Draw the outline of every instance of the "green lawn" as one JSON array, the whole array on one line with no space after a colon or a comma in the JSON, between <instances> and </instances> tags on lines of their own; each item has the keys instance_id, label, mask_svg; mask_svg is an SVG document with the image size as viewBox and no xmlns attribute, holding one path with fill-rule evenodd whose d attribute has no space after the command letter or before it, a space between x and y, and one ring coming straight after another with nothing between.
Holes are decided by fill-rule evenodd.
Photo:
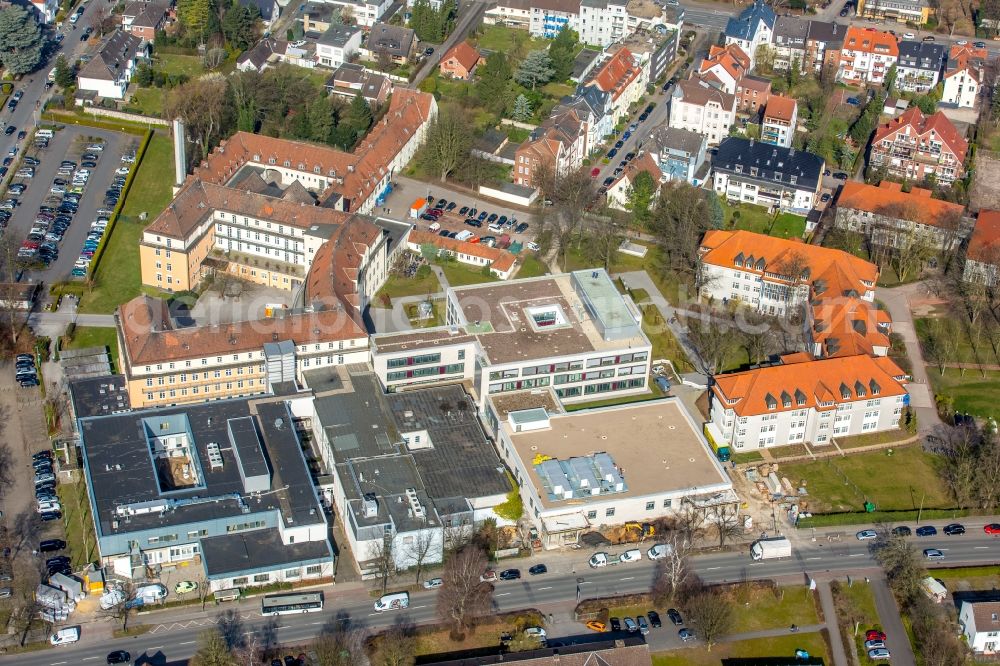
<instances>
[{"instance_id":1,"label":"green lawn","mask_svg":"<svg viewBox=\"0 0 1000 666\"><path fill-rule=\"evenodd\" d=\"M86 563L93 562L98 555L86 486L84 483L62 483L57 486L57 492L62 506L63 520L65 527L68 554L75 570L82 568Z\"/></svg>"},{"instance_id":2,"label":"green lawn","mask_svg":"<svg viewBox=\"0 0 1000 666\"><path fill-rule=\"evenodd\" d=\"M157 54L154 58L154 68L169 75L184 74L192 78L199 76L205 72L202 58L197 56L170 54Z\"/></svg>"},{"instance_id":3,"label":"green lawn","mask_svg":"<svg viewBox=\"0 0 1000 666\"><path fill-rule=\"evenodd\" d=\"M166 91L159 88L140 88L135 91L129 104L129 107L137 109L144 115L158 117L162 116L165 95Z\"/></svg>"},{"instance_id":4,"label":"green lawn","mask_svg":"<svg viewBox=\"0 0 1000 666\"><path fill-rule=\"evenodd\" d=\"M845 650L852 642L856 655L867 655L864 647L865 633L868 629L881 628L873 594L869 585L862 582L856 582L849 587L845 582L835 581L831 583L838 623L842 636L845 640ZM859 627L855 635L855 626ZM866 657L865 662L870 663Z\"/></svg>"},{"instance_id":5,"label":"green lawn","mask_svg":"<svg viewBox=\"0 0 1000 666\"><path fill-rule=\"evenodd\" d=\"M525 53L532 50L547 49L549 41L542 38L530 38L525 31L500 25L482 26L484 33L476 38L479 48L494 51L502 51L509 54L513 53L518 45Z\"/></svg>"},{"instance_id":6,"label":"green lawn","mask_svg":"<svg viewBox=\"0 0 1000 666\"><path fill-rule=\"evenodd\" d=\"M85 327L81 326L74 329L73 338L63 345L63 349L78 349L99 346L107 347L109 351L109 356L113 370L117 361L118 355L118 340L115 327Z\"/></svg>"},{"instance_id":7,"label":"green lawn","mask_svg":"<svg viewBox=\"0 0 1000 666\"><path fill-rule=\"evenodd\" d=\"M958 369L946 369L943 377L935 367L930 367L927 372L935 394L947 395L953 398L955 411L989 418L1000 419L1000 371L985 371L985 378L979 370L967 369L964 378Z\"/></svg>"},{"instance_id":8,"label":"green lawn","mask_svg":"<svg viewBox=\"0 0 1000 666\"><path fill-rule=\"evenodd\" d=\"M896 511L919 509L923 498L923 509L949 509L954 505L936 470L937 456L924 452L918 445L893 449L891 455L885 450L809 462L782 465L781 475L787 477L795 487L805 486L809 494L806 498L808 510L816 513L862 511L866 499L874 502L879 511Z\"/></svg>"},{"instance_id":9,"label":"green lawn","mask_svg":"<svg viewBox=\"0 0 1000 666\"><path fill-rule=\"evenodd\" d=\"M693 369L686 355L669 326L664 322L658 309L654 305L650 304L643 308L643 319L642 326L644 332L652 344L652 360L668 359L673 362L678 372L687 372Z\"/></svg>"},{"instance_id":10,"label":"green lawn","mask_svg":"<svg viewBox=\"0 0 1000 666\"><path fill-rule=\"evenodd\" d=\"M734 623L731 633L736 634L754 631L787 627L792 624L807 625L820 623L813 594L805 585L772 589L761 586L739 586L733 592L736 609L734 616Z\"/></svg>"},{"instance_id":11,"label":"green lawn","mask_svg":"<svg viewBox=\"0 0 1000 666\"><path fill-rule=\"evenodd\" d=\"M173 149L170 137L156 133L151 139L129 192L96 274L94 288L83 292L80 303L80 311L91 313L112 313L119 304L138 296L141 290L138 247L144 227L152 221L168 205L172 198ZM143 222L139 217L144 211L148 218Z\"/></svg>"},{"instance_id":12,"label":"green lawn","mask_svg":"<svg viewBox=\"0 0 1000 666\"><path fill-rule=\"evenodd\" d=\"M802 238L805 230L806 220L803 216L787 213L780 213L776 216L771 214L764 208L748 204L733 204L723 201L723 206L726 224L728 228L750 231L782 238Z\"/></svg>"},{"instance_id":13,"label":"green lawn","mask_svg":"<svg viewBox=\"0 0 1000 666\"><path fill-rule=\"evenodd\" d=\"M520 267L515 277L520 278L535 277L544 275L550 272L549 268L536 253L522 253L519 257Z\"/></svg>"},{"instance_id":14,"label":"green lawn","mask_svg":"<svg viewBox=\"0 0 1000 666\"><path fill-rule=\"evenodd\" d=\"M652 655L652 666L716 666L728 659L742 659L784 657L790 662L794 661L796 649L804 649L814 658L822 659L824 663L832 663L829 658L825 642L820 633L801 633L776 637L716 644L710 653L702 647L684 648L670 652L656 653Z\"/></svg>"},{"instance_id":15,"label":"green lawn","mask_svg":"<svg viewBox=\"0 0 1000 666\"><path fill-rule=\"evenodd\" d=\"M421 269L415 277L407 278L396 275L390 276L374 300L375 306L385 307L384 297L391 299L408 296L424 296L442 291L441 285L433 271Z\"/></svg>"},{"instance_id":16,"label":"green lawn","mask_svg":"<svg viewBox=\"0 0 1000 666\"><path fill-rule=\"evenodd\" d=\"M452 286L459 286L484 283L497 281L499 279L491 275L486 277L481 268L470 267L455 261L447 261L439 264L444 273L448 283Z\"/></svg>"},{"instance_id":17,"label":"green lawn","mask_svg":"<svg viewBox=\"0 0 1000 666\"><path fill-rule=\"evenodd\" d=\"M770 235L783 238L802 238L805 231L806 223L806 217L787 212L777 215L770 230Z\"/></svg>"}]
</instances>

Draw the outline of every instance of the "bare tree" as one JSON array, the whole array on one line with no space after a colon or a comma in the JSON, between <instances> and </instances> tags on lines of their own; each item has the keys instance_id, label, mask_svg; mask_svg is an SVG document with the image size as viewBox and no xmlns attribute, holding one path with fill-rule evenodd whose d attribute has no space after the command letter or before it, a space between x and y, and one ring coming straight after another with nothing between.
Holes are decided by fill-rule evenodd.
<instances>
[{"instance_id":1,"label":"bare tree","mask_svg":"<svg viewBox=\"0 0 1000 666\"><path fill-rule=\"evenodd\" d=\"M401 546L402 556L407 567L414 570L416 583L420 584L422 574L427 564L440 561L442 554L442 543L431 529L421 529L408 542L404 540Z\"/></svg>"},{"instance_id":2,"label":"bare tree","mask_svg":"<svg viewBox=\"0 0 1000 666\"><path fill-rule=\"evenodd\" d=\"M11 349L16 348L20 332L25 320L25 313L16 306L16 293L20 288L17 284L17 273L24 268L24 263L17 257L18 247L13 234L5 233L0 238L0 285L10 285L0 287L0 316L10 337Z\"/></svg>"},{"instance_id":3,"label":"bare tree","mask_svg":"<svg viewBox=\"0 0 1000 666\"><path fill-rule=\"evenodd\" d=\"M738 506L734 504L727 504L714 507L709 516L709 521L716 533L720 549L726 545L726 543L739 537L742 533L742 528L739 522L738 511Z\"/></svg>"},{"instance_id":4,"label":"bare tree","mask_svg":"<svg viewBox=\"0 0 1000 666\"><path fill-rule=\"evenodd\" d=\"M335 623L323 631L314 643L313 647L317 656L317 666L362 666L368 663L367 653L365 649L365 633L361 628L355 627L349 622L345 621Z\"/></svg>"},{"instance_id":5,"label":"bare tree","mask_svg":"<svg viewBox=\"0 0 1000 666\"><path fill-rule=\"evenodd\" d=\"M198 642L199 648L190 662L192 666L236 666L232 652L221 632L213 628L202 632L199 636Z\"/></svg>"},{"instance_id":6,"label":"bare tree","mask_svg":"<svg viewBox=\"0 0 1000 666\"><path fill-rule=\"evenodd\" d=\"M707 650L711 651L712 646L731 629L733 620L733 610L732 605L728 598L719 591L708 589L690 598L685 606L690 622L695 626L700 637L705 641Z\"/></svg>"},{"instance_id":7,"label":"bare tree","mask_svg":"<svg viewBox=\"0 0 1000 666\"><path fill-rule=\"evenodd\" d=\"M138 609L142 602L137 595L137 586L131 581L127 580L119 582L116 588L108 591L104 598L108 601L113 601L113 603L108 603L108 607L100 610L103 615L120 623L123 632L127 631L129 619Z\"/></svg>"},{"instance_id":8,"label":"bare tree","mask_svg":"<svg viewBox=\"0 0 1000 666\"><path fill-rule=\"evenodd\" d=\"M687 544L692 544L700 537L706 523L705 512L686 501L677 513L675 519L677 530L683 538L683 542Z\"/></svg>"},{"instance_id":9,"label":"bare tree","mask_svg":"<svg viewBox=\"0 0 1000 666\"><path fill-rule=\"evenodd\" d=\"M372 565L375 575L381 582L382 595L386 594L387 588L390 581L396 574L396 538L392 535L387 535L380 541L373 541L368 548L368 560Z\"/></svg>"},{"instance_id":10,"label":"bare tree","mask_svg":"<svg viewBox=\"0 0 1000 666\"><path fill-rule=\"evenodd\" d=\"M727 357L732 347L733 337L728 326L723 325L713 318L707 317L699 321L690 317L687 322L687 338L698 351L698 358L693 359L702 367L698 368L707 375L714 375L723 368Z\"/></svg>"},{"instance_id":11,"label":"bare tree","mask_svg":"<svg viewBox=\"0 0 1000 666\"><path fill-rule=\"evenodd\" d=\"M446 561L442 577L444 583L438 594L438 610L443 619L451 625L453 635L457 638L464 635L474 619L489 612L492 605L493 586L480 580L487 567L485 551L470 544Z\"/></svg>"},{"instance_id":12,"label":"bare tree","mask_svg":"<svg viewBox=\"0 0 1000 666\"><path fill-rule=\"evenodd\" d=\"M471 524L466 521L456 523L450 522L443 527L443 548L446 553L454 553L462 549L472 541L475 532Z\"/></svg>"},{"instance_id":13,"label":"bare tree","mask_svg":"<svg viewBox=\"0 0 1000 666\"><path fill-rule=\"evenodd\" d=\"M214 74L190 81L174 88L168 96L165 111L165 117L179 117L183 119L192 139L200 148L200 159L206 158L217 141L228 127L232 116L232 106L229 102L227 79L219 74Z\"/></svg>"},{"instance_id":14,"label":"bare tree","mask_svg":"<svg viewBox=\"0 0 1000 666\"><path fill-rule=\"evenodd\" d=\"M383 47L378 49L376 53L377 65L380 71L384 73L393 69L394 64L392 56L387 49Z\"/></svg>"},{"instance_id":15,"label":"bare tree","mask_svg":"<svg viewBox=\"0 0 1000 666\"><path fill-rule=\"evenodd\" d=\"M414 666L416 646L411 628L397 624L391 627L379 637L378 645L373 658L374 666Z\"/></svg>"},{"instance_id":16,"label":"bare tree","mask_svg":"<svg viewBox=\"0 0 1000 666\"><path fill-rule=\"evenodd\" d=\"M671 537L665 544L667 552L666 556L657 561L652 593L657 604L665 606L674 601L694 574L690 569L689 558L692 548L690 542L683 538L678 532L674 532Z\"/></svg>"},{"instance_id":17,"label":"bare tree","mask_svg":"<svg viewBox=\"0 0 1000 666\"><path fill-rule=\"evenodd\" d=\"M879 536L871 543L870 548L876 560L885 572L894 595L901 605L908 606L919 595L920 581L926 576L926 571L918 558L913 544L901 535L895 534L885 525L879 525L876 530Z\"/></svg>"}]
</instances>

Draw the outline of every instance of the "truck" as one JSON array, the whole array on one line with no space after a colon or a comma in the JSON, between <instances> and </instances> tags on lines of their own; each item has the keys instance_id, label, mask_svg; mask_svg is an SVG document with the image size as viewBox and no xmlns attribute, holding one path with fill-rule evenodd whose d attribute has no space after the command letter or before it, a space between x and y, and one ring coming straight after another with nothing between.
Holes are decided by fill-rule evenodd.
<instances>
[{"instance_id":1,"label":"truck","mask_svg":"<svg viewBox=\"0 0 1000 666\"><path fill-rule=\"evenodd\" d=\"M786 557L790 557L792 552L791 544L786 537L775 537L767 539L761 539L753 543L750 551L752 559L756 561Z\"/></svg>"},{"instance_id":2,"label":"truck","mask_svg":"<svg viewBox=\"0 0 1000 666\"><path fill-rule=\"evenodd\" d=\"M419 198L414 201L410 208L410 218L417 219L428 210L429 206L427 199L423 198Z\"/></svg>"},{"instance_id":3,"label":"truck","mask_svg":"<svg viewBox=\"0 0 1000 666\"><path fill-rule=\"evenodd\" d=\"M713 441L712 440L711 444L717 458L720 462L727 462L730 460L731 454L730 448L728 446L720 445Z\"/></svg>"}]
</instances>

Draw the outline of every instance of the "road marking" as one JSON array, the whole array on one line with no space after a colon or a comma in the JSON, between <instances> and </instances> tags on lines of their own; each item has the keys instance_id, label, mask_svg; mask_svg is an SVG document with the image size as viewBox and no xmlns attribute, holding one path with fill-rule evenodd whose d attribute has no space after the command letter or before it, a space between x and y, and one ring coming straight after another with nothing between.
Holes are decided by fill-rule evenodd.
<instances>
[{"instance_id":1,"label":"road marking","mask_svg":"<svg viewBox=\"0 0 1000 666\"><path fill-rule=\"evenodd\" d=\"M161 649L164 647L162 646L155 646L153 647L147 648L147 650L156 650Z\"/></svg>"},{"instance_id":2,"label":"road marking","mask_svg":"<svg viewBox=\"0 0 1000 666\"><path fill-rule=\"evenodd\" d=\"M193 644L197 641L188 641L179 643L180 645L184 645Z\"/></svg>"},{"instance_id":3,"label":"road marking","mask_svg":"<svg viewBox=\"0 0 1000 666\"><path fill-rule=\"evenodd\" d=\"M58 666L68 663L64 661L61 662L53 662L51 666Z\"/></svg>"},{"instance_id":4,"label":"road marking","mask_svg":"<svg viewBox=\"0 0 1000 666\"><path fill-rule=\"evenodd\" d=\"M620 579L621 581L625 581L632 580L635 578L633 577L625 577Z\"/></svg>"},{"instance_id":5,"label":"road marking","mask_svg":"<svg viewBox=\"0 0 1000 666\"><path fill-rule=\"evenodd\" d=\"M823 558L820 556L816 556L812 557L806 558L806 560L819 560Z\"/></svg>"},{"instance_id":6,"label":"road marking","mask_svg":"<svg viewBox=\"0 0 1000 666\"><path fill-rule=\"evenodd\" d=\"M974 549L978 549L976 550L983 549L989 549L989 547L987 546L975 546Z\"/></svg>"},{"instance_id":7,"label":"road marking","mask_svg":"<svg viewBox=\"0 0 1000 666\"><path fill-rule=\"evenodd\" d=\"M413 609L416 609L425 608L428 606L424 605L419 605L421 606L414 606Z\"/></svg>"},{"instance_id":8,"label":"road marking","mask_svg":"<svg viewBox=\"0 0 1000 666\"><path fill-rule=\"evenodd\" d=\"M858 557L866 555L863 553L853 553L855 554L850 554L847 556L852 557Z\"/></svg>"},{"instance_id":9,"label":"road marking","mask_svg":"<svg viewBox=\"0 0 1000 666\"><path fill-rule=\"evenodd\" d=\"M373 617L381 614L379 613L369 613L368 615L369 617Z\"/></svg>"},{"instance_id":10,"label":"road marking","mask_svg":"<svg viewBox=\"0 0 1000 666\"><path fill-rule=\"evenodd\" d=\"M716 570L722 568L717 566L715 567L710 567L706 568L706 571Z\"/></svg>"},{"instance_id":11,"label":"road marking","mask_svg":"<svg viewBox=\"0 0 1000 666\"><path fill-rule=\"evenodd\" d=\"M97 659L100 657L96 656L91 656L89 657L84 657L82 660L84 661Z\"/></svg>"},{"instance_id":12,"label":"road marking","mask_svg":"<svg viewBox=\"0 0 1000 666\"><path fill-rule=\"evenodd\" d=\"M538 588L538 591L540 591L552 589L552 587L550 586L545 586L547 587L542 587Z\"/></svg>"},{"instance_id":13,"label":"road marking","mask_svg":"<svg viewBox=\"0 0 1000 666\"><path fill-rule=\"evenodd\" d=\"M511 594L510 592L502 592L504 593L499 593L494 596L505 596Z\"/></svg>"}]
</instances>

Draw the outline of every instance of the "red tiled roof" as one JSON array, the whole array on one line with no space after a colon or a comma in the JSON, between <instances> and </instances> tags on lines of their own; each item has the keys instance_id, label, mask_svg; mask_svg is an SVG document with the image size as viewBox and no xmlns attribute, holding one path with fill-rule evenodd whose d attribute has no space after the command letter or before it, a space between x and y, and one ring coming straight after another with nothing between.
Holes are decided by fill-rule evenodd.
<instances>
[{"instance_id":1,"label":"red tiled roof","mask_svg":"<svg viewBox=\"0 0 1000 666\"><path fill-rule=\"evenodd\" d=\"M911 136L923 137L932 134L940 139L955 156L959 162L963 162L968 148L968 143L960 134L943 112L939 111L930 116L925 116L918 107L912 106L897 117L878 127L872 143L877 143L887 139L891 139L895 133L907 126L911 127Z\"/></svg>"},{"instance_id":2,"label":"red tiled roof","mask_svg":"<svg viewBox=\"0 0 1000 666\"><path fill-rule=\"evenodd\" d=\"M465 41L461 41L451 48L442 58L442 64L453 59L468 72L471 72L478 62L481 56L477 50Z\"/></svg>"},{"instance_id":3,"label":"red tiled roof","mask_svg":"<svg viewBox=\"0 0 1000 666\"><path fill-rule=\"evenodd\" d=\"M887 312L859 298L852 298L843 303L843 299L833 299L821 301L813 307L813 341L822 345L824 357L852 356L859 354L874 355L875 347L889 348L888 327L891 323L891 319Z\"/></svg>"},{"instance_id":4,"label":"red tiled roof","mask_svg":"<svg viewBox=\"0 0 1000 666\"><path fill-rule=\"evenodd\" d=\"M931 192L923 188L913 187L909 193L903 192L900 184L884 180L878 186L852 181L845 182L838 197L837 206L873 213L881 213L931 226L936 226L945 223L948 216L960 216L965 208L961 205L931 198Z\"/></svg>"},{"instance_id":5,"label":"red tiled roof","mask_svg":"<svg viewBox=\"0 0 1000 666\"><path fill-rule=\"evenodd\" d=\"M510 270L516 262L516 257L511 253L505 250L480 243L471 243L441 236L430 232L413 229L410 233L408 242L416 245L431 244L443 249L453 252L482 258L491 262L491 266L497 271L506 272Z\"/></svg>"},{"instance_id":6,"label":"red tiled roof","mask_svg":"<svg viewBox=\"0 0 1000 666\"><path fill-rule=\"evenodd\" d=\"M774 118L789 123L791 122L796 110L797 103L795 99L778 95L771 95L768 100L764 114L765 121L769 118Z\"/></svg>"},{"instance_id":7,"label":"red tiled roof","mask_svg":"<svg viewBox=\"0 0 1000 666\"><path fill-rule=\"evenodd\" d=\"M969 258L989 263L1000 263L1000 211L992 210L981 210L977 219L968 243L967 254Z\"/></svg>"},{"instance_id":8,"label":"red tiled roof","mask_svg":"<svg viewBox=\"0 0 1000 666\"><path fill-rule=\"evenodd\" d=\"M898 57L898 43L896 37L887 32L866 28L851 26L847 30L843 45L843 50L860 51Z\"/></svg>"},{"instance_id":9,"label":"red tiled roof","mask_svg":"<svg viewBox=\"0 0 1000 666\"><path fill-rule=\"evenodd\" d=\"M306 302L328 309L334 308L340 303L350 306L349 311L360 325L361 301L357 289L359 276L364 257L370 248L378 242L383 230L372 222L353 217L349 222L337 228L332 236L315 252L306 281Z\"/></svg>"},{"instance_id":10,"label":"red tiled roof","mask_svg":"<svg viewBox=\"0 0 1000 666\"><path fill-rule=\"evenodd\" d=\"M615 180L612 187L617 186L623 179L628 178L630 185L639 172L644 172L648 173L652 176L654 183L659 183L663 176L662 171L659 166L649 153L644 152L626 166L619 178Z\"/></svg>"},{"instance_id":11,"label":"red tiled roof","mask_svg":"<svg viewBox=\"0 0 1000 666\"><path fill-rule=\"evenodd\" d=\"M709 57L703 60L698 71L703 73L717 66L721 66L733 78L738 80L750 70L750 59L742 49L736 43L719 46L714 45L710 47Z\"/></svg>"},{"instance_id":12,"label":"red tiled roof","mask_svg":"<svg viewBox=\"0 0 1000 666\"><path fill-rule=\"evenodd\" d=\"M740 372L715 376L712 390L723 405L740 416L782 412L807 408L831 411L838 404L877 395L881 398L902 395L907 392L884 363L864 354L858 355L771 366Z\"/></svg>"},{"instance_id":13,"label":"red tiled roof","mask_svg":"<svg viewBox=\"0 0 1000 666\"><path fill-rule=\"evenodd\" d=\"M642 70L637 64L629 48L620 48L608 61L604 63L593 77L591 83L597 86L600 90L610 93L615 100L639 75Z\"/></svg>"}]
</instances>

